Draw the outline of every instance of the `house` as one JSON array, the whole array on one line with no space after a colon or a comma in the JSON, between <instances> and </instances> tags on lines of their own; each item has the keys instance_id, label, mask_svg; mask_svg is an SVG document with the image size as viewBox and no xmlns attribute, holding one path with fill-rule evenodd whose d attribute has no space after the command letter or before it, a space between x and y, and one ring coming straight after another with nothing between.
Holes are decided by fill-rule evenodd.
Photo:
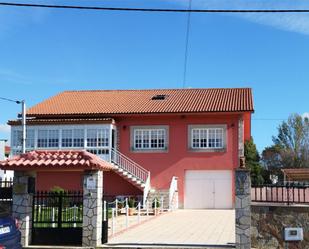
<instances>
[{"instance_id":1,"label":"house","mask_svg":"<svg viewBox=\"0 0 309 249\"><path fill-rule=\"evenodd\" d=\"M177 178L179 206L186 208L234 208L234 170L239 167L240 159L243 155L244 141L250 139L251 133L251 115L254 111L253 107L252 92L250 88L219 89L174 89L65 91L38 104L27 110L27 139L26 143L27 151L36 150L86 150L114 164L116 170L104 173L104 194L108 196L131 195L142 195L144 200L155 193L168 193L174 185ZM60 172L50 170L38 172L36 184L38 190L48 190L54 186L60 186L66 189L82 189L82 177L80 173L72 171ZM19 154L21 150L21 124L19 120L8 121L11 128L12 154Z\"/></svg>"},{"instance_id":2,"label":"house","mask_svg":"<svg viewBox=\"0 0 309 249\"><path fill-rule=\"evenodd\" d=\"M7 140L5 139L0 139L0 161L5 159L9 157L10 151L10 147L6 145ZM9 180L13 177L14 173L13 171L7 170L0 170L0 181L3 180Z\"/></svg>"}]
</instances>

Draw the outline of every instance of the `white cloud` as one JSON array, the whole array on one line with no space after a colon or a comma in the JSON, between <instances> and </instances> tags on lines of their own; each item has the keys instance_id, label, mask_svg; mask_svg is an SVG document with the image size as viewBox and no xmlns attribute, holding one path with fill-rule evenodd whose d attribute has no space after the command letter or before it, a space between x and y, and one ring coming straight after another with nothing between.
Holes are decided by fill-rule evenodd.
<instances>
[{"instance_id":1,"label":"white cloud","mask_svg":"<svg viewBox=\"0 0 309 249\"><path fill-rule=\"evenodd\" d=\"M192 5L192 9L196 8L211 9L309 9L309 2L306 0L280 0L282 1L274 0L206 0L193 0ZM288 31L295 32L302 34L309 35L309 17L308 13L236 13L231 14L226 14L228 15L237 17L241 18L257 23L274 27L275 28ZM182 0L169 0L183 7L188 7L188 1Z\"/></svg>"},{"instance_id":2,"label":"white cloud","mask_svg":"<svg viewBox=\"0 0 309 249\"><path fill-rule=\"evenodd\" d=\"M10 131L10 126L6 124L0 124L0 132L7 133L11 132Z\"/></svg>"}]
</instances>

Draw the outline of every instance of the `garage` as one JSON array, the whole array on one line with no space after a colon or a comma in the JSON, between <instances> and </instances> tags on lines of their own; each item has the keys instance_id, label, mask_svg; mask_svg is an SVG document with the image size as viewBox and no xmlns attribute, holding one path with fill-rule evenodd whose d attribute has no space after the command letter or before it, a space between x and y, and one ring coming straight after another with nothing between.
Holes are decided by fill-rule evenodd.
<instances>
[{"instance_id":1,"label":"garage","mask_svg":"<svg viewBox=\"0 0 309 249\"><path fill-rule=\"evenodd\" d=\"M191 209L229 209L233 207L232 196L232 171L228 170L187 170L185 173L185 185L184 208Z\"/></svg>"}]
</instances>

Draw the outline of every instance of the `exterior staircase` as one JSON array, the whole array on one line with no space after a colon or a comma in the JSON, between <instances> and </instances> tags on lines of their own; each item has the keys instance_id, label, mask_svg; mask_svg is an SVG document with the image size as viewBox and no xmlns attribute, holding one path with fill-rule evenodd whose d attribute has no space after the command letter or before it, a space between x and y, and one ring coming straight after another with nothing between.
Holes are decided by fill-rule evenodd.
<instances>
[{"instance_id":1,"label":"exterior staircase","mask_svg":"<svg viewBox=\"0 0 309 249\"><path fill-rule=\"evenodd\" d=\"M178 208L178 200L177 181L177 177L174 176L171 180L171 184L169 189L161 189L159 190L151 189L150 178L150 171L148 171L140 165L135 162L134 161L115 149L111 149L111 153L110 162L114 165L116 173L125 179L130 182L138 188L143 191L143 208L146 209L147 204L149 209L152 209L152 204L156 198L160 203L160 207L164 210L170 210Z\"/></svg>"},{"instance_id":2,"label":"exterior staircase","mask_svg":"<svg viewBox=\"0 0 309 249\"><path fill-rule=\"evenodd\" d=\"M160 204L160 208L163 208L163 210L168 210L169 208L169 189L164 189L156 190L152 189L151 191L150 189L147 199L147 204L149 209L152 209L153 207L152 205L155 199L157 199ZM163 207L162 205L163 202Z\"/></svg>"},{"instance_id":3,"label":"exterior staircase","mask_svg":"<svg viewBox=\"0 0 309 249\"><path fill-rule=\"evenodd\" d=\"M111 163L114 165L116 173L118 174L137 187L143 191L143 206L145 207L148 194L150 190L150 172L145 169L134 161L115 149L111 149Z\"/></svg>"}]
</instances>

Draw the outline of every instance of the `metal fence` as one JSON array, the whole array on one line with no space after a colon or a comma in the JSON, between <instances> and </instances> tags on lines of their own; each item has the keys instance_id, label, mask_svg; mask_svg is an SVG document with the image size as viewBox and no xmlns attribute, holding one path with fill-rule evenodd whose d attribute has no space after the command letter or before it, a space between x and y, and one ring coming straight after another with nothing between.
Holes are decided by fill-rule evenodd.
<instances>
[{"instance_id":1,"label":"metal fence","mask_svg":"<svg viewBox=\"0 0 309 249\"><path fill-rule=\"evenodd\" d=\"M81 192L61 192L57 193L53 192L38 192L34 195L33 202L33 227L74 227L81 226L82 222L83 210L82 212L83 204L83 196Z\"/></svg>"},{"instance_id":2,"label":"metal fence","mask_svg":"<svg viewBox=\"0 0 309 249\"><path fill-rule=\"evenodd\" d=\"M81 192L70 191L66 192L37 192L33 197L33 207L32 230L32 244L37 245L81 245L82 241L83 204L83 195Z\"/></svg>"},{"instance_id":3,"label":"metal fence","mask_svg":"<svg viewBox=\"0 0 309 249\"><path fill-rule=\"evenodd\" d=\"M292 184L291 184L262 185L252 186L251 191L251 201L254 202L277 203L281 203L290 205L295 204L309 204L309 185L307 184L296 183Z\"/></svg>"}]
</instances>

